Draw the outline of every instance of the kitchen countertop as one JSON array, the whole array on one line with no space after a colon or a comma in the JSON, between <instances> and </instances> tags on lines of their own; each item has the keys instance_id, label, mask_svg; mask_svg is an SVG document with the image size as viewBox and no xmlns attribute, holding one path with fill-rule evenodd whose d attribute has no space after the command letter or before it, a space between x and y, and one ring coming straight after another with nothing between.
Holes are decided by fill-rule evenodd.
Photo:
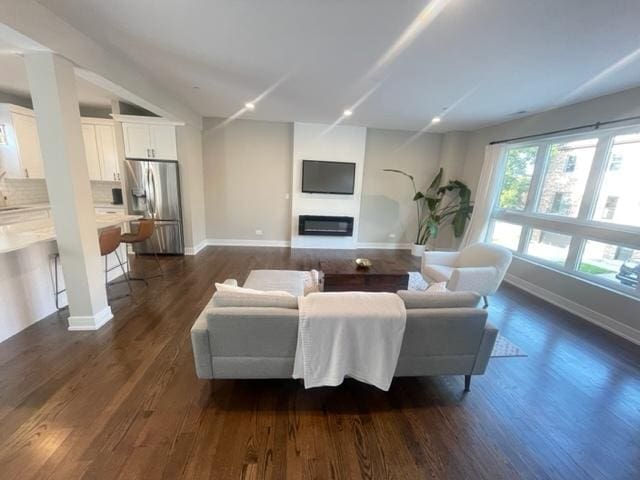
<instances>
[{"instance_id":1,"label":"kitchen countertop","mask_svg":"<svg viewBox=\"0 0 640 480\"><path fill-rule=\"evenodd\" d=\"M52 218L35 220L0 226L0 254L6 253L18 250L23 249L37 243L55 240L55 229ZM96 225L99 231L109 227L120 225L126 222L141 218L140 215L129 215L121 213L100 213L96 215Z\"/></svg>"},{"instance_id":2,"label":"kitchen countertop","mask_svg":"<svg viewBox=\"0 0 640 480\"><path fill-rule=\"evenodd\" d=\"M14 214L25 213L34 211L47 210L51 208L50 203L42 203L38 204L33 204L15 205L0 207L0 215L5 214ZM107 209L111 209L124 210L124 204L100 203L94 203L94 208Z\"/></svg>"}]
</instances>

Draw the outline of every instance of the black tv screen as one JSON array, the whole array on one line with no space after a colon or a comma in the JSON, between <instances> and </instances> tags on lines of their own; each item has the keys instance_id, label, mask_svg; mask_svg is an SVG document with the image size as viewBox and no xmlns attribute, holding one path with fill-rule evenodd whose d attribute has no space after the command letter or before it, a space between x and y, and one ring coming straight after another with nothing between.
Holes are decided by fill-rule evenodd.
<instances>
[{"instance_id":1,"label":"black tv screen","mask_svg":"<svg viewBox=\"0 0 640 480\"><path fill-rule=\"evenodd\" d=\"M302 187L302 192L307 193L346 194L354 194L355 168L355 163L303 160Z\"/></svg>"}]
</instances>

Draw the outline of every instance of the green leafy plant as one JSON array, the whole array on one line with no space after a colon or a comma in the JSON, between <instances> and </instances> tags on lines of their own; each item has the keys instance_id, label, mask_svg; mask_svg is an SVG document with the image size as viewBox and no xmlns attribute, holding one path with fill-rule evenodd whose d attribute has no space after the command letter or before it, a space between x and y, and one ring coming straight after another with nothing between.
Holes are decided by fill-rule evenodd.
<instances>
[{"instance_id":1,"label":"green leafy plant","mask_svg":"<svg viewBox=\"0 0 640 480\"><path fill-rule=\"evenodd\" d=\"M441 168L427 189L423 192L418 190L413 176L401 170L393 169L386 169L382 171L403 175L409 179L414 191L413 201L416 205L417 219L417 228L416 244L425 245L429 240L437 238L438 233L443 226L451 224L456 238L460 237L464 232L467 221L470 217L473 210L473 206L470 197L472 192L464 183L458 180L452 180L442 186L443 169Z\"/></svg>"}]
</instances>

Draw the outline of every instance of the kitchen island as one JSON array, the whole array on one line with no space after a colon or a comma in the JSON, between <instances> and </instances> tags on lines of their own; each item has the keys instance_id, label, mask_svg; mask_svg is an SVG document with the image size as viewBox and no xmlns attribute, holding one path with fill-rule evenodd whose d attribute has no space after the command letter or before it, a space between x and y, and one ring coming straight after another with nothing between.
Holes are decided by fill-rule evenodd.
<instances>
[{"instance_id":1,"label":"kitchen island","mask_svg":"<svg viewBox=\"0 0 640 480\"><path fill-rule=\"evenodd\" d=\"M52 217L0 226L0 342L56 311L54 291L54 275L53 258L57 251L55 228ZM99 231L111 227L125 224L141 217L122 213L96 213L96 226ZM58 273L59 288L64 289L64 281L60 267ZM60 306L66 305L66 295L60 294ZM118 276L118 269L110 272L110 280ZM115 265L115 258L108 258L110 268ZM126 255L126 248L124 244L120 248L121 255Z\"/></svg>"},{"instance_id":2,"label":"kitchen island","mask_svg":"<svg viewBox=\"0 0 640 480\"><path fill-rule=\"evenodd\" d=\"M34 220L6 225L0 225L0 254L7 253L25 248L37 243L55 240L55 227L51 218ZM122 213L96 213L96 225L99 231L107 228L124 224L130 221L139 219L140 215L129 215Z\"/></svg>"}]
</instances>

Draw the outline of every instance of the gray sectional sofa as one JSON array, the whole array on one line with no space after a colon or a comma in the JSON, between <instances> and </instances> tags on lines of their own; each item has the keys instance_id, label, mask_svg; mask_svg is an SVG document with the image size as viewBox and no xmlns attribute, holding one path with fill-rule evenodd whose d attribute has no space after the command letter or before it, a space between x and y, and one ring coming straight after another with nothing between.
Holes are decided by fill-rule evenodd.
<instances>
[{"instance_id":1,"label":"gray sectional sofa","mask_svg":"<svg viewBox=\"0 0 640 480\"><path fill-rule=\"evenodd\" d=\"M298 308L238 306L218 306L215 293L190 330L197 376L204 379L227 379L291 378L297 344ZM480 297L472 292L455 292L443 294L428 294L410 291L399 291L407 309L407 321L403 342L395 376L465 375L465 387L468 391L471 376L484 374L497 336L497 329L487 322L487 311L477 307ZM292 271L262 271L252 271L244 286L259 290L284 290L296 295L304 294L304 273Z\"/></svg>"}]
</instances>

